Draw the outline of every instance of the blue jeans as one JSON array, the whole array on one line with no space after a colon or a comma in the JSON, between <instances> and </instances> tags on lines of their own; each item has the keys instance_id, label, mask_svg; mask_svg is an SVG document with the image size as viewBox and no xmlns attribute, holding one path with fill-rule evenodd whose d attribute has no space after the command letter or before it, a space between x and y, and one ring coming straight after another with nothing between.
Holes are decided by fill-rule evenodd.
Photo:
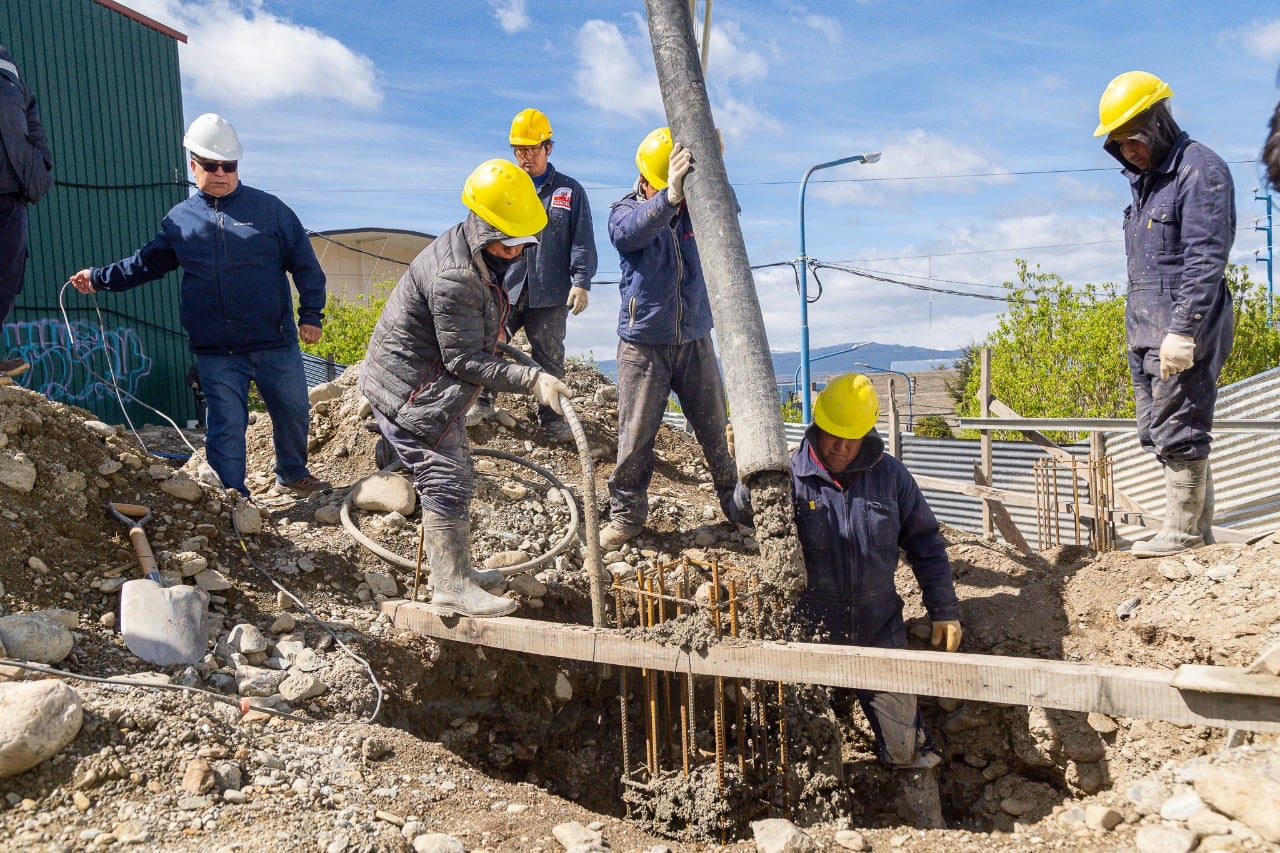
<instances>
[{"instance_id":1,"label":"blue jeans","mask_svg":"<svg viewBox=\"0 0 1280 853\"><path fill-rule=\"evenodd\" d=\"M232 355L196 354L199 379L207 406L206 450L208 461L225 486L249 495L245 483L249 383L255 382L272 420L277 481L290 484L308 475L307 463L309 400L300 351L296 343L289 347Z\"/></svg>"},{"instance_id":2,"label":"blue jeans","mask_svg":"<svg viewBox=\"0 0 1280 853\"><path fill-rule=\"evenodd\" d=\"M434 447L413 433L406 431L374 407L373 414L382 435L410 470L424 511L452 519L468 519L470 502L474 491L475 475L469 443L463 422L456 418Z\"/></svg>"}]
</instances>

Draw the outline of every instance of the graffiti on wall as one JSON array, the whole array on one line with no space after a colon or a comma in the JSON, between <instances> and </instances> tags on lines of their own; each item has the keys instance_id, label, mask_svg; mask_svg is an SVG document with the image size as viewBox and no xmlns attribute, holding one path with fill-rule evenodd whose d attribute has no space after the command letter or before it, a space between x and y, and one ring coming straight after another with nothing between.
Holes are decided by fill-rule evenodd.
<instances>
[{"instance_id":1,"label":"graffiti on wall","mask_svg":"<svg viewBox=\"0 0 1280 853\"><path fill-rule=\"evenodd\" d=\"M3 328L3 351L6 358L24 358L31 366L30 370L16 378L16 382L55 401L91 408L94 403L117 397L112 382L126 395L138 395L141 379L150 374L153 361L131 328L121 326L109 331L82 321L73 322L70 329L59 320L45 319L34 321L5 324Z\"/></svg>"}]
</instances>

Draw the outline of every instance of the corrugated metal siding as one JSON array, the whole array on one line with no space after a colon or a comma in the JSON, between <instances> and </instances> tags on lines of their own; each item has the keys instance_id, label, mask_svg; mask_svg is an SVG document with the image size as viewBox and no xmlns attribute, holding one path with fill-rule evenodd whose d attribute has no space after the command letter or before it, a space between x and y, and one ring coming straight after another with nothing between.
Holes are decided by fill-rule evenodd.
<instances>
[{"instance_id":1,"label":"corrugated metal siding","mask_svg":"<svg viewBox=\"0 0 1280 853\"><path fill-rule=\"evenodd\" d=\"M185 161L181 141L184 125L176 41L91 0L40 0L0 5L0 28L37 98L54 153L56 186L30 213L31 256L21 296L3 331L6 352L27 357L34 367L19 380L53 399L85 407L111 423L124 419L112 391L82 366L83 351L90 349L89 368L105 377L114 371L123 388L182 423L194 416L194 403L183 382L191 358L179 317L179 283L177 274L126 294L97 294L107 338L104 343L91 299L69 289L63 298L76 329L77 352L72 356L58 306L59 291L72 271L126 257L154 235L167 209L187 196ZM139 423L161 422L155 414L130 403L129 416ZM62 185L131 186L127 189L89 189Z\"/></svg>"},{"instance_id":2,"label":"corrugated metal siding","mask_svg":"<svg viewBox=\"0 0 1280 853\"><path fill-rule=\"evenodd\" d=\"M330 366L327 360L304 352L302 356L304 371L308 388L330 381L343 373L348 366L334 362L333 367L333 376L330 376Z\"/></svg>"},{"instance_id":3,"label":"corrugated metal siding","mask_svg":"<svg viewBox=\"0 0 1280 853\"><path fill-rule=\"evenodd\" d=\"M1277 485L1277 449L1275 435L1223 434L1213 437L1211 469L1215 487L1215 525L1252 531L1264 531L1280 528L1280 489ZM1114 457L1114 484L1148 510L1161 514L1165 503L1162 468L1153 455L1140 448L1136 433L1103 433L1105 452ZM1280 367L1220 389L1214 416L1224 419L1274 418L1280 410ZM1123 527L1118 531L1124 535L1134 535L1139 529Z\"/></svg>"}]
</instances>

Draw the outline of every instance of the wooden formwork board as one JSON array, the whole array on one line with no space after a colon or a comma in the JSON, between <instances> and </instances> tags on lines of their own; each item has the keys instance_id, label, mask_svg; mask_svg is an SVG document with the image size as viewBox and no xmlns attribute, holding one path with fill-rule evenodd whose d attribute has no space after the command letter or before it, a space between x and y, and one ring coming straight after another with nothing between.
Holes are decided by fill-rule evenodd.
<instances>
[{"instance_id":1,"label":"wooden formwork board","mask_svg":"<svg viewBox=\"0 0 1280 853\"><path fill-rule=\"evenodd\" d=\"M621 631L516 618L479 619L440 616L424 604L395 599L380 606L397 627L439 639L558 658L672 672L878 690L996 703L1050 708L1280 734L1280 698L1275 697L1277 677L1228 667L1187 667L1181 685L1176 684L1180 671L1112 666L988 655L885 649L806 643L752 641L728 638L703 650L693 651L633 636Z\"/></svg>"}]
</instances>

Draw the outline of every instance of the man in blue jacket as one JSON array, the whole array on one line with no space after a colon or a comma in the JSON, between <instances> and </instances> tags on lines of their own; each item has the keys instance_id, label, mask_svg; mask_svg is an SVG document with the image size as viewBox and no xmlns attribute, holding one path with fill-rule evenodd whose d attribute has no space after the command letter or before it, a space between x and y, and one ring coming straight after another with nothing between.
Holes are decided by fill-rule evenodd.
<instances>
[{"instance_id":1,"label":"man in blue jacket","mask_svg":"<svg viewBox=\"0 0 1280 853\"><path fill-rule=\"evenodd\" d=\"M130 257L104 267L84 269L70 277L79 292L126 290L158 279L182 267L181 319L187 332L207 406L206 450L209 463L227 488L249 496L245 482L249 384L255 382L272 419L278 492L304 497L331 487L307 471L309 401L299 342L318 343L326 298L325 277L298 217L278 198L239 182L238 163L243 150L233 126L221 115L203 114L192 123L184 139L198 192L169 210L156 236ZM301 296L296 325L288 274Z\"/></svg>"},{"instance_id":2,"label":"man in blue jacket","mask_svg":"<svg viewBox=\"0 0 1280 853\"><path fill-rule=\"evenodd\" d=\"M530 345L532 359L543 370L563 380L567 314L580 315L588 306L591 281L598 265L589 200L580 182L556 170L548 159L553 147L553 131L546 114L532 108L520 111L512 121L508 137L517 165L530 176L549 220L545 228L508 269L503 282L510 301L510 312L505 325L505 334L510 340L523 328ZM572 433L562 414L539 402L538 419L555 441L572 442ZM494 393L486 388L468 414L467 425L475 425L493 413Z\"/></svg>"},{"instance_id":3,"label":"man in blue jacket","mask_svg":"<svg viewBox=\"0 0 1280 853\"><path fill-rule=\"evenodd\" d=\"M617 356L619 416L617 463L609 479L611 520L600 532L600 546L606 550L615 549L641 532L648 515L647 490L653 474L654 444L670 394L674 392L704 454L722 508L727 516L737 477L736 466L729 453L725 433L727 421L725 393L711 337L712 317L691 220L684 201L683 182L692 165L692 152L672 141L668 127L652 131L640 145L635 159L640 175L634 191L610 207L609 235L620 256L621 292Z\"/></svg>"},{"instance_id":4,"label":"man in blue jacket","mask_svg":"<svg viewBox=\"0 0 1280 853\"><path fill-rule=\"evenodd\" d=\"M1237 227L1233 183L1228 166L1218 155L1180 129L1168 108L1173 92L1163 80L1145 71L1131 71L1113 78L1099 101L1100 122L1094 135L1107 137L1103 148L1120 162L1132 191L1132 202L1124 211L1124 227L1128 272L1126 327L1129 366L1134 390L1140 443L1163 465L1166 499L1164 525L1152 539L1134 544L1133 553L1141 557L1166 556L1211 543L1214 502L1209 457L1218 379L1232 347L1234 331L1232 296L1224 275Z\"/></svg>"},{"instance_id":5,"label":"man in blue jacket","mask_svg":"<svg viewBox=\"0 0 1280 853\"><path fill-rule=\"evenodd\" d=\"M797 607L800 615L828 643L904 650L908 645L901 598L894 583L900 552L911 566L932 624L932 644L954 653L962 639L958 600L940 527L911 474L899 460L884 453L884 442L873 428L879 416L878 397L868 377L853 372L833 379L815 399L812 424L790 460L795 519L809 581ZM921 720L915 695L858 689L857 696L871 726L882 764L907 772L902 779L912 815L922 828L943 828L936 781L930 772L941 761ZM735 520L750 525L753 519L748 489L739 483L731 507Z\"/></svg>"},{"instance_id":6,"label":"man in blue jacket","mask_svg":"<svg viewBox=\"0 0 1280 853\"><path fill-rule=\"evenodd\" d=\"M37 203L53 184L51 150L39 114L36 98L20 74L13 56L0 44L0 325L5 322L22 287L28 253L27 205ZM24 372L29 366L21 359L0 360L0 375L13 376Z\"/></svg>"}]
</instances>

